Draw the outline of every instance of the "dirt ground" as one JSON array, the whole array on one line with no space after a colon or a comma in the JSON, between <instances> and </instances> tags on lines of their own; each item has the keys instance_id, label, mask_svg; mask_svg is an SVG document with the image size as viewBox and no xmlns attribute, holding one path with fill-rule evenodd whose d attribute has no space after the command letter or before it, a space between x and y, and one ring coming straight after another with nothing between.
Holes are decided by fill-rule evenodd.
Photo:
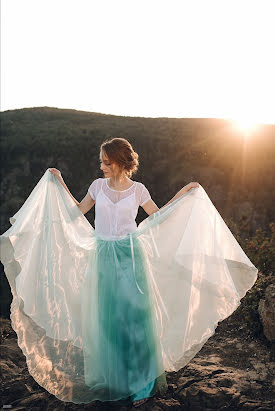
<instances>
[{"instance_id":1,"label":"dirt ground","mask_svg":"<svg viewBox=\"0 0 275 411\"><path fill-rule=\"evenodd\" d=\"M272 396L275 383L272 379L274 372L274 361L270 345L264 337L254 338L247 327L242 326L237 314L234 314L219 324L214 335L209 339L198 354L182 369L177 372L167 373L168 391L163 395L157 394L138 409L154 411L169 410L203 411L214 410L255 410L259 411L272 410ZM12 330L9 319L1 319L1 351L0 355L2 379L2 384L0 389L2 409L23 410L107 410L113 410L126 411L135 409L129 401L105 402L95 401L88 404L79 405L62 402L38 385L28 372L24 356L17 344L16 333Z\"/></svg>"}]
</instances>

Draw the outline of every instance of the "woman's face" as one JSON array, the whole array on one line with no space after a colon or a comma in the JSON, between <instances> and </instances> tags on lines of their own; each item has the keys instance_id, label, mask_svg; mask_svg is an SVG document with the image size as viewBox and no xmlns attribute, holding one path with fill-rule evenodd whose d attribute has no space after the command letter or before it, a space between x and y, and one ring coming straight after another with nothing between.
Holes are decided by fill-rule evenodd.
<instances>
[{"instance_id":1,"label":"woman's face","mask_svg":"<svg viewBox=\"0 0 275 411\"><path fill-rule=\"evenodd\" d=\"M100 153L100 160L101 164L100 168L103 172L104 173L104 177L115 177L120 175L121 174L119 166L115 162L111 163L103 150L101 150Z\"/></svg>"}]
</instances>

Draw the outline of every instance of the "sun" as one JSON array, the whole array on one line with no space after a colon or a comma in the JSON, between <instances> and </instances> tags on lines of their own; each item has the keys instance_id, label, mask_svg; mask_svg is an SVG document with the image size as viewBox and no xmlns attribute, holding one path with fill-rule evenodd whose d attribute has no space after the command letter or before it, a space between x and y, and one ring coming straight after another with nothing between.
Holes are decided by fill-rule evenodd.
<instances>
[{"instance_id":1,"label":"sun","mask_svg":"<svg viewBox=\"0 0 275 411\"><path fill-rule=\"evenodd\" d=\"M259 122L254 120L250 118L239 118L241 119L237 119L233 120L235 128L239 130L244 136L249 137L254 133L259 126Z\"/></svg>"}]
</instances>

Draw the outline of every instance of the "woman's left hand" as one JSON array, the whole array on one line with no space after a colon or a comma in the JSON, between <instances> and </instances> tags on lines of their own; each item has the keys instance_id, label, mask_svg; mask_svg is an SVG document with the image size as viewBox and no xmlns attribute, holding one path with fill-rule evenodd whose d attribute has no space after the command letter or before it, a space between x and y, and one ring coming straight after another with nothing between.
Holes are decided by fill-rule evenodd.
<instances>
[{"instance_id":1,"label":"woman's left hand","mask_svg":"<svg viewBox=\"0 0 275 411\"><path fill-rule=\"evenodd\" d=\"M197 182L190 182L190 183L186 185L186 188L188 192L191 188L194 188L199 187L199 183Z\"/></svg>"},{"instance_id":2,"label":"woman's left hand","mask_svg":"<svg viewBox=\"0 0 275 411\"><path fill-rule=\"evenodd\" d=\"M61 185L64 181L62 176L60 170L59 170L55 168L50 168L49 170L51 173L52 174L56 176L56 178L60 181Z\"/></svg>"}]
</instances>

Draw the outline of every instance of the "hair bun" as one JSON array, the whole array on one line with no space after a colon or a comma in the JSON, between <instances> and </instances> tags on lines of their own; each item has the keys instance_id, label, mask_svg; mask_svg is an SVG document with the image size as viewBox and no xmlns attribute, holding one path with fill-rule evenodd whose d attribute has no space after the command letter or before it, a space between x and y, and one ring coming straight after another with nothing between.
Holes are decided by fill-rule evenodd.
<instances>
[{"instance_id":1,"label":"hair bun","mask_svg":"<svg viewBox=\"0 0 275 411\"><path fill-rule=\"evenodd\" d=\"M134 151L132 146L129 141L123 138L117 137L110 140L106 140L101 144L100 148L104 150L107 156L111 162L118 164L121 169L125 171L127 176L131 177L135 173L137 172L139 164L139 157L138 153Z\"/></svg>"}]
</instances>

